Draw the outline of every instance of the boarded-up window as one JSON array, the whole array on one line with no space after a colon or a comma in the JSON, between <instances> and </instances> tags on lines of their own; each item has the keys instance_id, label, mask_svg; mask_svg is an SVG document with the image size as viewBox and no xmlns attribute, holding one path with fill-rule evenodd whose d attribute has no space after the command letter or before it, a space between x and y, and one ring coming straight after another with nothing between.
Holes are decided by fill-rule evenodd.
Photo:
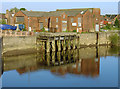
<instances>
[{"instance_id":1,"label":"boarded-up window","mask_svg":"<svg viewBox=\"0 0 120 89\"><path fill-rule=\"evenodd\" d=\"M71 18L71 23L75 22L74 21L74 20L75 19Z\"/></svg>"},{"instance_id":2,"label":"boarded-up window","mask_svg":"<svg viewBox=\"0 0 120 89\"><path fill-rule=\"evenodd\" d=\"M81 18L79 16L78 21L78 27L81 27Z\"/></svg>"},{"instance_id":3,"label":"boarded-up window","mask_svg":"<svg viewBox=\"0 0 120 89\"><path fill-rule=\"evenodd\" d=\"M16 17L16 22L24 22L24 17Z\"/></svg>"}]
</instances>

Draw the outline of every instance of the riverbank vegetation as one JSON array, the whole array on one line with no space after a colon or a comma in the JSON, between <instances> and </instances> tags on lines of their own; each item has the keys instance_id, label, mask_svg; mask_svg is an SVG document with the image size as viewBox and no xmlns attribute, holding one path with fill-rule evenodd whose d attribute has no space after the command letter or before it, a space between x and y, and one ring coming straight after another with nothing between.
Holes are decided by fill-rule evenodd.
<instances>
[{"instance_id":1,"label":"riverbank vegetation","mask_svg":"<svg viewBox=\"0 0 120 89\"><path fill-rule=\"evenodd\" d=\"M113 45L118 46L118 42L119 36L116 34L112 34L109 39L110 39L111 43L111 45Z\"/></svg>"},{"instance_id":2,"label":"riverbank vegetation","mask_svg":"<svg viewBox=\"0 0 120 89\"><path fill-rule=\"evenodd\" d=\"M117 18L116 19L114 23L115 24L108 24L107 22L106 26L105 26L102 28L100 29L111 30L120 30L120 24Z\"/></svg>"}]
</instances>

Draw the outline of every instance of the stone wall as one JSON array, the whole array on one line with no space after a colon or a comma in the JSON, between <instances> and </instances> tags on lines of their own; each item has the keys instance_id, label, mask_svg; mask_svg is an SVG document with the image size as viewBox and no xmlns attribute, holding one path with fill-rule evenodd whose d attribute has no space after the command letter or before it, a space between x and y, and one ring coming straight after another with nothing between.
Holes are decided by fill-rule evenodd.
<instances>
[{"instance_id":1,"label":"stone wall","mask_svg":"<svg viewBox=\"0 0 120 89\"><path fill-rule=\"evenodd\" d=\"M1 78L2 70L2 59L1 55L2 51L2 38L0 36L0 76Z\"/></svg>"},{"instance_id":2,"label":"stone wall","mask_svg":"<svg viewBox=\"0 0 120 89\"><path fill-rule=\"evenodd\" d=\"M42 42L42 44L40 39L39 38L36 42L37 39L35 39L39 37L35 36L21 36L19 37L3 37L3 44L2 53L6 53L7 52L11 53L11 51L17 50L18 54L20 52L24 54L26 54L24 53L28 51L31 52L28 50L23 52L18 50L32 49L33 47L35 50L31 50L34 52L37 48L38 50L39 48L42 53L45 48L45 42ZM99 45L97 46L102 45L107 45L111 43L109 39L109 36L113 34L117 34L116 33L104 32L105 33L101 32L103 33L99 32L101 33L96 34L98 33L90 33L78 34L74 34L78 36L79 36L79 42L80 48L88 46L94 46ZM77 44L78 41L76 41L75 45L78 46L78 42ZM78 39L77 37L75 40ZM39 43L38 41L40 41L40 43ZM67 45L66 42L65 45ZM12 53L15 54L15 52ZM49 47L50 49L50 46Z\"/></svg>"},{"instance_id":3,"label":"stone wall","mask_svg":"<svg viewBox=\"0 0 120 89\"><path fill-rule=\"evenodd\" d=\"M19 37L3 37L3 46L2 53L4 53L8 51L16 50L29 49L37 47L36 46L36 37L34 36L23 36Z\"/></svg>"},{"instance_id":4,"label":"stone wall","mask_svg":"<svg viewBox=\"0 0 120 89\"><path fill-rule=\"evenodd\" d=\"M88 45L86 46L92 45L96 45L96 38L97 40L96 35L95 33L84 33L86 34L81 34L79 35L80 39L79 42L80 40L80 44L81 46L85 46Z\"/></svg>"},{"instance_id":5,"label":"stone wall","mask_svg":"<svg viewBox=\"0 0 120 89\"><path fill-rule=\"evenodd\" d=\"M109 45L111 42L109 38L110 36L114 34L118 34L119 36L119 33L107 32L100 32L99 31L98 36L97 38L97 33L86 33L77 35L80 37L80 45L82 46L86 46L97 45L95 44L100 45Z\"/></svg>"}]
</instances>

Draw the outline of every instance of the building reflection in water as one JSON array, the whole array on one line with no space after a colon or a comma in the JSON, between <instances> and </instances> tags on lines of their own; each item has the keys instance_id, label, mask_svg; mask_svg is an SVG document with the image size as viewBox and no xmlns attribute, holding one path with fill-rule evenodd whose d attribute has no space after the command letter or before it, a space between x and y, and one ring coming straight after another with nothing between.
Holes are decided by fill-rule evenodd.
<instances>
[{"instance_id":1,"label":"building reflection in water","mask_svg":"<svg viewBox=\"0 0 120 89\"><path fill-rule=\"evenodd\" d=\"M99 76L100 62L100 57L103 56L107 56L112 55L108 50L111 48L109 47L102 47L98 49L99 48L93 47L89 48L90 47L86 48L73 50L69 50L60 52L40 53L29 55L23 55L15 57L4 57L4 65L3 69L4 73L6 71L13 70L17 70L17 72L21 75L25 73L30 72L38 71L42 69L46 70L50 70L51 73L56 76L65 76L67 74L82 75L86 76L95 77Z\"/></svg>"}]
</instances>

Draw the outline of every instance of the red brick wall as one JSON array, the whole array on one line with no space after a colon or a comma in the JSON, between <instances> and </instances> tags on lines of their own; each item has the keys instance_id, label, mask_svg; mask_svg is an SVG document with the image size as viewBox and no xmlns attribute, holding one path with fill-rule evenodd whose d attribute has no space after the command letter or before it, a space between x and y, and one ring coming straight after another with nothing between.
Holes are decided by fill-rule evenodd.
<instances>
[{"instance_id":1,"label":"red brick wall","mask_svg":"<svg viewBox=\"0 0 120 89\"><path fill-rule=\"evenodd\" d=\"M16 13L14 17L14 23L16 24L20 24L22 23L17 23L16 21L16 17L23 16L24 16L24 23L21 24L25 24L26 30L28 30L28 15L27 17L24 13L23 15L23 12L20 11Z\"/></svg>"},{"instance_id":2,"label":"red brick wall","mask_svg":"<svg viewBox=\"0 0 120 89\"><path fill-rule=\"evenodd\" d=\"M64 13L60 15L62 16L58 16L44 17L29 17L29 27L31 27L33 31L34 30L40 30L40 24L38 23L43 22L43 26L47 28L48 28L48 20L50 17L51 23L50 31L52 31L54 30L56 32L62 32L62 25L66 23L61 22L63 21L67 21L67 28L65 28L69 31L71 31L76 30L77 32L77 28L82 28L82 31L85 32L91 32L95 31L95 26L96 24L100 24L100 9L96 8L90 10L92 10L92 12L89 10L87 10L85 14L81 15L83 14L79 14L75 16L68 16ZM27 16L20 11L19 12L15 14L14 19L15 24L16 22L16 17L19 16L24 16L24 23L26 27L27 30L28 28L28 16ZM81 17L81 27L78 27L78 17ZM72 18L74 19L73 23L76 23L76 26L72 26L71 19ZM58 18L58 22L56 22L56 18ZM56 29L56 25L58 25L58 29ZM62 17L65 15L65 18ZM47 22L44 20L47 19Z\"/></svg>"},{"instance_id":3,"label":"red brick wall","mask_svg":"<svg viewBox=\"0 0 120 89\"><path fill-rule=\"evenodd\" d=\"M95 25L98 24L100 25L100 9L95 8L91 10L93 10L91 13L89 9L83 16L83 31L86 32L94 32L95 30ZM100 26L99 25L99 27L100 27Z\"/></svg>"},{"instance_id":4,"label":"red brick wall","mask_svg":"<svg viewBox=\"0 0 120 89\"><path fill-rule=\"evenodd\" d=\"M37 17L29 17L29 22L28 20L28 16L27 16L22 12L20 11L16 13L14 17L14 20L15 24L25 24L26 30L28 30L28 21L29 23L29 28L30 26L32 30L38 30L38 25L39 27L38 22L38 21ZM23 16L24 18L24 22L22 23L17 23L16 21L16 17L18 17L19 16Z\"/></svg>"}]
</instances>

